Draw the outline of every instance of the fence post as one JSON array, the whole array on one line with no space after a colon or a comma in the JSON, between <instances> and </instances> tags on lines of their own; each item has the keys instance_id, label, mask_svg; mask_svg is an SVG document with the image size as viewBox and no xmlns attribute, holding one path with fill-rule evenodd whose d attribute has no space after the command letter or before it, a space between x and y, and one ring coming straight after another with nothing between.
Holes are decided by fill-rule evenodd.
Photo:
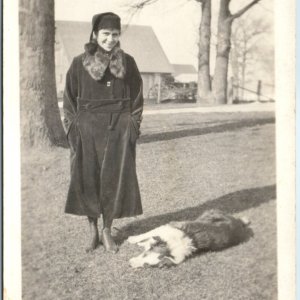
<instances>
[{"instance_id":1,"label":"fence post","mask_svg":"<svg viewBox=\"0 0 300 300\"><path fill-rule=\"evenodd\" d=\"M162 75L158 74L158 83L157 98L157 103L158 105L161 101L161 76Z\"/></svg>"},{"instance_id":2,"label":"fence post","mask_svg":"<svg viewBox=\"0 0 300 300\"><path fill-rule=\"evenodd\" d=\"M257 89L257 101L260 102L261 91L262 81L260 80L258 80Z\"/></svg>"}]
</instances>

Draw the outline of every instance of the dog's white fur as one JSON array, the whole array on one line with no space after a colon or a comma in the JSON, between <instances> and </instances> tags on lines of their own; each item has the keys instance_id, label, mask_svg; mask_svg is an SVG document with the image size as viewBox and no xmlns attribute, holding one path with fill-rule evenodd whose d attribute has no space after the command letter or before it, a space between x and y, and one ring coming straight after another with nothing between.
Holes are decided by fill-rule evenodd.
<instances>
[{"instance_id":1,"label":"dog's white fur","mask_svg":"<svg viewBox=\"0 0 300 300\"><path fill-rule=\"evenodd\" d=\"M130 263L133 268L142 267L145 263L151 265L156 265L159 261L159 257L160 253L152 252L145 256L146 252L150 250L152 245L156 244L156 240L152 237L156 236L167 243L171 256L166 257L175 264L181 263L185 258L193 253L196 249L193 245L192 239L185 235L183 231L174 227L169 224L158 227L155 229L140 235L128 237L128 242L132 244L137 244L140 246L144 247L144 252L138 256L131 259Z\"/></svg>"},{"instance_id":2,"label":"dog's white fur","mask_svg":"<svg viewBox=\"0 0 300 300\"><path fill-rule=\"evenodd\" d=\"M130 236L127 242L144 247L144 251L138 256L130 259L130 265L134 268L138 268L147 265L155 266L175 264L176 265L181 263L189 256L198 250L218 250L228 246L236 244L241 241L245 234L244 230L250 223L248 219L244 217L240 219L227 215L217 210L208 210L195 221L177 222L171 222L165 225L156 228L146 233L135 236Z\"/></svg>"}]
</instances>

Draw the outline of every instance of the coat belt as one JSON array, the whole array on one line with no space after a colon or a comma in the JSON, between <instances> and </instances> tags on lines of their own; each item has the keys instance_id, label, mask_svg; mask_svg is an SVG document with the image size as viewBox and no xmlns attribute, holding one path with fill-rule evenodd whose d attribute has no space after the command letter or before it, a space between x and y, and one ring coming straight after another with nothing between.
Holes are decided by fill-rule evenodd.
<instances>
[{"instance_id":1,"label":"coat belt","mask_svg":"<svg viewBox=\"0 0 300 300\"><path fill-rule=\"evenodd\" d=\"M108 99L92 99L94 100L78 98L77 105L77 113L75 117L76 121L81 113L83 112L100 113L118 113L113 117L111 117L111 122L108 127L109 130L113 130L115 127L119 119L121 113L126 112L130 112L130 98Z\"/></svg>"},{"instance_id":2,"label":"coat belt","mask_svg":"<svg viewBox=\"0 0 300 300\"><path fill-rule=\"evenodd\" d=\"M96 112L94 113L101 112L106 112L110 113L117 112L126 112L130 111L130 99L128 98L122 98L120 99L106 99L96 100L78 99L77 106L77 111L81 111Z\"/></svg>"}]
</instances>

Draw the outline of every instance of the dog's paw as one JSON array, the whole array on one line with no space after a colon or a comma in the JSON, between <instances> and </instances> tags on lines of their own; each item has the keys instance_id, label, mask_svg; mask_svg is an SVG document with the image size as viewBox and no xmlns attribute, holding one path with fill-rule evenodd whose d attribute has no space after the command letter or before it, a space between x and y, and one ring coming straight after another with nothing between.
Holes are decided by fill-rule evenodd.
<instances>
[{"instance_id":1,"label":"dog's paw","mask_svg":"<svg viewBox=\"0 0 300 300\"><path fill-rule=\"evenodd\" d=\"M139 257L134 257L130 259L129 262L130 266L135 269L140 268L144 267L143 266L143 265L140 260Z\"/></svg>"},{"instance_id":2,"label":"dog's paw","mask_svg":"<svg viewBox=\"0 0 300 300\"><path fill-rule=\"evenodd\" d=\"M138 240L137 236L130 236L127 238L127 242L131 244L135 244L139 242L139 238Z\"/></svg>"}]
</instances>

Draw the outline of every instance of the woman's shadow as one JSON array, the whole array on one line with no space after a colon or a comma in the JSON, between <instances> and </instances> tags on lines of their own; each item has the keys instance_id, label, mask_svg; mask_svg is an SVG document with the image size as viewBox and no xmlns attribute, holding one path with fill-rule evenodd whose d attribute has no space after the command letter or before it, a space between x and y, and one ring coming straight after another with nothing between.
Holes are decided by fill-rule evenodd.
<instances>
[{"instance_id":1,"label":"woman's shadow","mask_svg":"<svg viewBox=\"0 0 300 300\"><path fill-rule=\"evenodd\" d=\"M276 186L274 185L267 186L249 189L246 189L230 193L215 199L204 203L198 206L186 208L182 210L154 216L136 221L134 221L119 229L115 240L121 245L130 235L135 235L143 233L172 221L177 221L194 220L205 211L211 209L217 209L230 214L237 213L258 206L262 204L276 199Z\"/></svg>"}]
</instances>

